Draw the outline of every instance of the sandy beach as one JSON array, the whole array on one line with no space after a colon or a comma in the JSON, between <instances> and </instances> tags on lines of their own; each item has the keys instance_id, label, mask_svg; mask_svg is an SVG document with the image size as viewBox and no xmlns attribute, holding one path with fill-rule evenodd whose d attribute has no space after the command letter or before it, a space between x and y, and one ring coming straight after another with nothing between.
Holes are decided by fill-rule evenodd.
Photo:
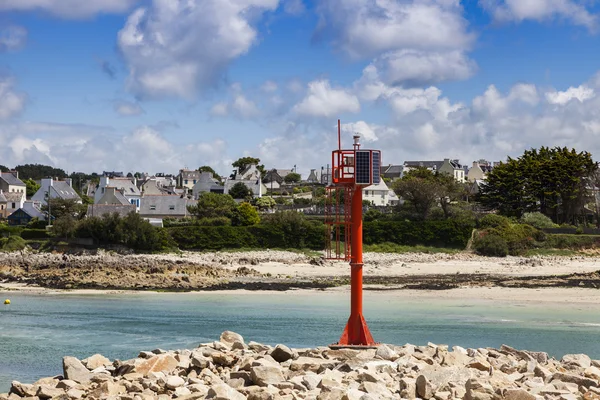
<instances>
[{"instance_id":1,"label":"sandy beach","mask_svg":"<svg viewBox=\"0 0 600 400\"><path fill-rule=\"evenodd\" d=\"M222 293L244 293L248 295L264 295L267 290L285 290L290 296L301 295L313 290L323 295L348 291L349 265L342 261L329 261L295 252L267 251L164 254L160 255L118 255L106 253L79 255L41 254L0 254L0 293L16 292L37 293L112 294L139 293L142 289L160 295L160 291L173 289L194 294L218 290ZM564 303L594 306L600 304L600 278L600 257L525 257L486 258L467 253L449 254L427 254L419 253L397 254L365 253L365 288L371 296L385 295L409 299L453 299L548 303Z\"/></svg>"}]
</instances>

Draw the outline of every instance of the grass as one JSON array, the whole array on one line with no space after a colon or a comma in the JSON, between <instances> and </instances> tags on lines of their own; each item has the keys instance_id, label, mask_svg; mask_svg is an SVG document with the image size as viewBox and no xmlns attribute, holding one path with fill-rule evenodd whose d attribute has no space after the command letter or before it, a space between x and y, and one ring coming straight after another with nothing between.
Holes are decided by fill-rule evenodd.
<instances>
[{"instance_id":1,"label":"grass","mask_svg":"<svg viewBox=\"0 0 600 400\"><path fill-rule=\"evenodd\" d=\"M378 244L370 245L364 245L363 249L365 252L386 253L422 253L433 254L437 253L454 254L459 253L464 250L455 248L433 247L429 246L415 245L416 246L401 245L387 242L387 243Z\"/></svg>"},{"instance_id":2,"label":"grass","mask_svg":"<svg viewBox=\"0 0 600 400\"><path fill-rule=\"evenodd\" d=\"M542 249L533 249L527 250L524 254L525 257L542 256L566 256L587 255L584 253L573 250L565 249L546 249L540 248Z\"/></svg>"}]
</instances>

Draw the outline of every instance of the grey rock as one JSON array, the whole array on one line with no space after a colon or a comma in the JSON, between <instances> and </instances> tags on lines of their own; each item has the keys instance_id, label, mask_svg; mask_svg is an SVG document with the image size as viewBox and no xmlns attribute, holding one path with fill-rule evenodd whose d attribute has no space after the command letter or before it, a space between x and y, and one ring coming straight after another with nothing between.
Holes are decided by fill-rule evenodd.
<instances>
[{"instance_id":1,"label":"grey rock","mask_svg":"<svg viewBox=\"0 0 600 400\"><path fill-rule=\"evenodd\" d=\"M294 354L292 350L286 346L282 344L278 344L273 350L270 355L275 360L280 363L284 362L293 358Z\"/></svg>"},{"instance_id":2,"label":"grey rock","mask_svg":"<svg viewBox=\"0 0 600 400\"><path fill-rule=\"evenodd\" d=\"M281 382L285 380L282 369L272 366L257 366L251 368L251 380L257 385L262 386L266 386L270 384Z\"/></svg>"},{"instance_id":3,"label":"grey rock","mask_svg":"<svg viewBox=\"0 0 600 400\"><path fill-rule=\"evenodd\" d=\"M108 366L112 364L110 360L100 354L95 354L81 361L83 365L84 365L90 370L94 370L100 367L104 367Z\"/></svg>"},{"instance_id":4,"label":"grey rock","mask_svg":"<svg viewBox=\"0 0 600 400\"><path fill-rule=\"evenodd\" d=\"M206 399L221 400L245 400L248 398L233 388L225 384L218 384L210 388L206 396Z\"/></svg>"},{"instance_id":5,"label":"grey rock","mask_svg":"<svg viewBox=\"0 0 600 400\"><path fill-rule=\"evenodd\" d=\"M562 373L556 373L552 375L552 380L558 380L558 381L574 383L578 385L583 386L587 388L592 387L598 387L598 381L577 375Z\"/></svg>"},{"instance_id":6,"label":"grey rock","mask_svg":"<svg viewBox=\"0 0 600 400\"><path fill-rule=\"evenodd\" d=\"M536 400L536 396L532 394L523 389L507 389L504 395L504 399L507 400Z\"/></svg>"},{"instance_id":7,"label":"grey rock","mask_svg":"<svg viewBox=\"0 0 600 400\"><path fill-rule=\"evenodd\" d=\"M219 340L223 343L234 344L232 343L239 342L244 343L244 340L242 336L234 332L230 331L224 331L221 335Z\"/></svg>"},{"instance_id":8,"label":"grey rock","mask_svg":"<svg viewBox=\"0 0 600 400\"><path fill-rule=\"evenodd\" d=\"M44 385L43 385L38 388L36 395L41 399L50 399L65 394L65 390L57 388Z\"/></svg>"},{"instance_id":9,"label":"grey rock","mask_svg":"<svg viewBox=\"0 0 600 400\"><path fill-rule=\"evenodd\" d=\"M79 383L84 384L89 383L91 378L91 374L89 370L81 363L81 361L74 357L67 356L63 358L63 374L65 378Z\"/></svg>"},{"instance_id":10,"label":"grey rock","mask_svg":"<svg viewBox=\"0 0 600 400\"><path fill-rule=\"evenodd\" d=\"M423 399L427 400L433 397L434 390L431 384L427 378L423 375L418 375L416 382L416 388L418 396Z\"/></svg>"},{"instance_id":11,"label":"grey rock","mask_svg":"<svg viewBox=\"0 0 600 400\"><path fill-rule=\"evenodd\" d=\"M184 379L178 376L169 376L166 381L166 382L165 386L169 389L173 390L184 385L185 383Z\"/></svg>"},{"instance_id":12,"label":"grey rock","mask_svg":"<svg viewBox=\"0 0 600 400\"><path fill-rule=\"evenodd\" d=\"M563 364L575 366L585 368L589 368L591 365L591 361L590 357L584 354L567 354L562 357L561 361Z\"/></svg>"},{"instance_id":13,"label":"grey rock","mask_svg":"<svg viewBox=\"0 0 600 400\"><path fill-rule=\"evenodd\" d=\"M399 355L389 347L387 345L383 344L377 347L376 356L380 357L385 360L389 361L393 361L399 358Z\"/></svg>"}]
</instances>

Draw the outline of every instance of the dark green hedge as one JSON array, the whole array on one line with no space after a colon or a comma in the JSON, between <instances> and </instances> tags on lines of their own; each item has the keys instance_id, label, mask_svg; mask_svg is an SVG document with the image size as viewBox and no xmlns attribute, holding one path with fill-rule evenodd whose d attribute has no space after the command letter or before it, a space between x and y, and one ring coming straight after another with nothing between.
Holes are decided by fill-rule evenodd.
<instances>
[{"instance_id":1,"label":"dark green hedge","mask_svg":"<svg viewBox=\"0 0 600 400\"><path fill-rule=\"evenodd\" d=\"M305 248L320 250L324 248L325 233L323 224L309 224L302 225L301 229L289 230L284 230L276 226L265 225L243 226L187 226L166 228L180 249L211 250L217 250L233 248Z\"/></svg>"},{"instance_id":2,"label":"dark green hedge","mask_svg":"<svg viewBox=\"0 0 600 400\"><path fill-rule=\"evenodd\" d=\"M24 239L46 239L51 237L51 235L45 230L47 229L23 229L21 233L21 237Z\"/></svg>"},{"instance_id":3,"label":"dark green hedge","mask_svg":"<svg viewBox=\"0 0 600 400\"><path fill-rule=\"evenodd\" d=\"M414 221L379 221L366 222L363 225L363 239L365 244L375 244L389 242L404 245L423 245L441 247L463 248L467 245L474 227L474 223L470 221L444 220Z\"/></svg>"},{"instance_id":4,"label":"dark green hedge","mask_svg":"<svg viewBox=\"0 0 600 400\"><path fill-rule=\"evenodd\" d=\"M277 225L262 224L253 226L183 226L166 228L180 249L211 250L218 250L230 248L307 248L317 250L323 250L325 242L325 228L323 223L310 223L298 225L291 229ZM474 227L473 223L446 220L441 221L410 222L406 221L375 221L364 223L363 228L365 244L375 244L388 242L406 245L422 245L459 248L465 248Z\"/></svg>"}]
</instances>

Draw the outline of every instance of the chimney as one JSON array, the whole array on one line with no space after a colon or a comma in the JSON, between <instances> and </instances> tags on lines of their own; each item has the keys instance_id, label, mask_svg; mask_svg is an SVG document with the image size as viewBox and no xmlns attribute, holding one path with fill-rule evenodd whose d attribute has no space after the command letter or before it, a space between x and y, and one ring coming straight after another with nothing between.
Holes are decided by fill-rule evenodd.
<instances>
[{"instance_id":1,"label":"chimney","mask_svg":"<svg viewBox=\"0 0 600 400\"><path fill-rule=\"evenodd\" d=\"M65 181L71 188L72 186L72 179L70 178L66 178Z\"/></svg>"},{"instance_id":2,"label":"chimney","mask_svg":"<svg viewBox=\"0 0 600 400\"><path fill-rule=\"evenodd\" d=\"M473 168L479 167L479 163L476 161L474 161L473 164Z\"/></svg>"},{"instance_id":3,"label":"chimney","mask_svg":"<svg viewBox=\"0 0 600 400\"><path fill-rule=\"evenodd\" d=\"M19 172L17 170L13 170L9 172L14 176L14 177L18 179L19 177Z\"/></svg>"}]
</instances>

